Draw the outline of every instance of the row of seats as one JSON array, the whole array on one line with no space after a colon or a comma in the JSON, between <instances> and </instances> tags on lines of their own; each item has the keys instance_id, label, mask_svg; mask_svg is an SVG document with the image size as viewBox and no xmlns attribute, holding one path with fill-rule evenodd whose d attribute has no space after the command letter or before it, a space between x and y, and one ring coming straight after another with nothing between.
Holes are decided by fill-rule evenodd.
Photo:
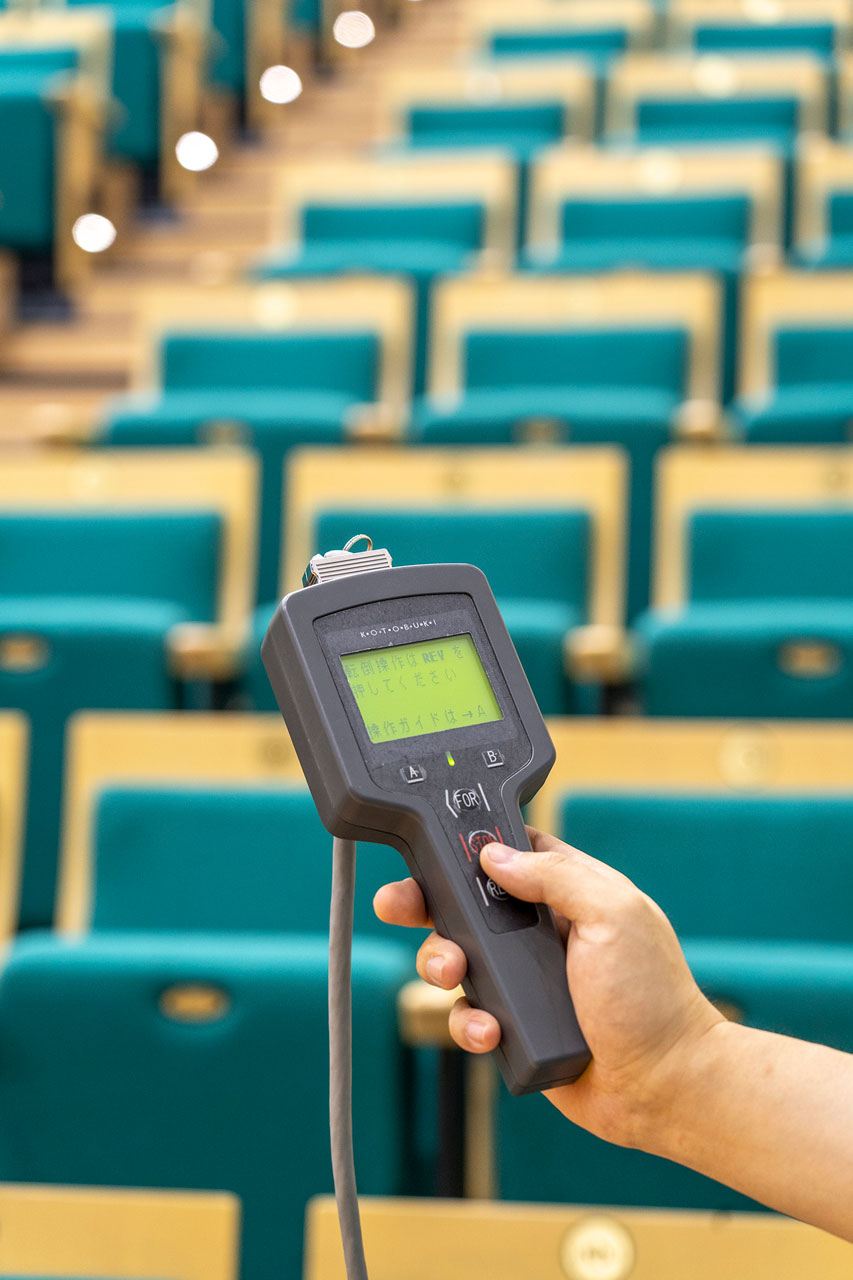
<instances>
[{"instance_id":1,"label":"row of seats","mask_svg":"<svg viewBox=\"0 0 853 1280\"><path fill-rule=\"evenodd\" d=\"M619 446L629 457L631 474L628 613L632 618L648 604L653 471L656 452L673 440L722 440L768 445L845 444L853 411L850 372L853 314L849 300L852 277L839 273L783 272L752 276L743 283L740 300L741 365L738 396L721 412L722 353L734 350L734 331L723 319L737 308L735 295L705 273L673 271L657 277L636 271L576 276L486 273L433 281L429 255L459 252L444 245L381 240L382 217L376 219L373 264L387 253L389 268L420 259L415 296L398 279L354 274L186 294L159 290L141 310L140 338L146 356L137 373L137 391L105 404L93 440L111 447L174 447L227 442L251 445L263 463L257 600L274 598L280 578L282 463L291 447L385 438L433 446L561 442ZM427 365L425 394L410 403L411 369L421 358Z\"/></svg>"},{"instance_id":2,"label":"row of seats","mask_svg":"<svg viewBox=\"0 0 853 1280\"><path fill-rule=\"evenodd\" d=\"M723 293L721 381L716 393L728 400L735 391L739 284L755 270L770 271L784 260L787 218L784 169L781 159L767 148L600 149L578 143L545 149L529 163L526 225L521 225L513 166L507 157L463 151L309 161L281 174L274 228L275 245L261 256L251 272L259 280L319 278L357 270L404 276L413 281L417 302L413 388L420 395L427 384L431 288L439 278L478 270L576 274L624 269L709 272L720 279ZM853 265L849 227L853 173L847 147L815 135L799 145L795 169L791 264L813 267Z\"/></svg>"},{"instance_id":3,"label":"row of seats","mask_svg":"<svg viewBox=\"0 0 853 1280\"><path fill-rule=\"evenodd\" d=\"M263 1275L280 1256L298 1260L304 1198L329 1186L321 1107L330 839L318 821L279 717L87 715L72 727L63 893L58 920L64 938L34 935L14 943L0 976L0 1024L6 1049L0 1074L0 1176L98 1184L214 1187L239 1192L244 1208L244 1275ZM564 720L549 723L559 757L556 771L532 805L530 819L617 865L657 895L674 920L700 984L733 1018L853 1050L849 1012L851 969L846 913L853 735L849 727ZM741 1196L683 1169L556 1126L544 1098L511 1100L502 1093L496 1103L496 1188L507 1199L728 1209L750 1207ZM370 913L373 890L402 869L396 853L371 846L359 848L355 961L356 1129L365 1190L391 1195L407 1188L401 1160L411 1137L401 1113L406 1068L395 1025L394 998L409 974L417 936L395 936ZM129 1117L126 1092L107 1087L114 1080L139 1081ZM8 788L0 813L14 803Z\"/></svg>"},{"instance_id":4,"label":"row of seats","mask_svg":"<svg viewBox=\"0 0 853 1280\"><path fill-rule=\"evenodd\" d=\"M175 0L166 6L158 0L114 0L98 6L80 0L34 4L13 0L0 6L0 162L0 246L17 255L23 302L35 306L56 292L61 299L87 279L94 244L76 231L80 218L99 210L121 226L129 206L174 206L186 194L197 170L207 163L182 154L179 143L199 130L214 110L257 127L267 109L258 84L265 67L282 62L285 50L304 68L311 56L328 60L339 46L332 38L333 7L287 0ZM390 0L377 8L387 20L395 6Z\"/></svg>"},{"instance_id":5,"label":"row of seats","mask_svg":"<svg viewBox=\"0 0 853 1280\"><path fill-rule=\"evenodd\" d=\"M293 589L314 549L340 547L355 533L368 532L402 564L467 558L488 574L541 707L549 714L595 710L599 686L634 679L642 708L651 715L846 717L851 715L850 535L853 464L849 450L672 449L661 457L654 605L624 633L625 466L615 449L551 448L522 450L326 449L296 453L288 468L283 590ZM27 925L44 923L52 916L65 722L79 708L161 709L196 706L212 685L218 700L238 698L261 710L275 705L257 652L276 600L252 608L257 468L249 454L224 449L192 452L120 451L10 460L0 469L0 701L28 714L33 738L21 920Z\"/></svg>"}]
</instances>

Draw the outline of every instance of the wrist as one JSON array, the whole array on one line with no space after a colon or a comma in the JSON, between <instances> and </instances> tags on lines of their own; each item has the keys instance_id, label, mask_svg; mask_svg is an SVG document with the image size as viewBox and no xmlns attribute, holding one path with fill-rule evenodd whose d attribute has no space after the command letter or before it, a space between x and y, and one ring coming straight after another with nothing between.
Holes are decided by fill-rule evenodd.
<instances>
[{"instance_id":1,"label":"wrist","mask_svg":"<svg viewBox=\"0 0 853 1280\"><path fill-rule=\"evenodd\" d=\"M690 1146L692 1128L697 1116L706 1110L722 1062L729 1056L732 1033L736 1035L743 1029L724 1018L703 996L681 1034L648 1072L640 1087L633 1113L631 1145L652 1154L683 1162Z\"/></svg>"}]
</instances>

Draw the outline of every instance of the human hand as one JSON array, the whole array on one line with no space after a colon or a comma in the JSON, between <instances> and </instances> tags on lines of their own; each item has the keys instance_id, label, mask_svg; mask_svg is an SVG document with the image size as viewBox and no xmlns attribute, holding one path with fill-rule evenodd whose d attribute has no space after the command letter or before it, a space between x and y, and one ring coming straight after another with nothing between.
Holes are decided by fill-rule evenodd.
<instances>
[{"instance_id":1,"label":"human hand","mask_svg":"<svg viewBox=\"0 0 853 1280\"><path fill-rule=\"evenodd\" d=\"M481 851L481 864L488 875L515 897L550 905L567 941L567 977L579 1023L592 1053L592 1062L576 1083L547 1091L546 1096L572 1121L610 1141L629 1146L648 1146L647 1129L658 1122L673 1088L706 1033L724 1020L697 988L671 925L660 908L621 873L545 833L529 829L532 851L517 852L492 843ZM433 932L419 949L417 966L420 977L435 986L451 990L466 976L466 958L459 946ZM376 913L384 922L419 927L431 926L421 892L413 880L406 880L382 887L373 899ZM479 1054L494 1049L500 1040L500 1025L487 1011L472 1009L465 998L458 1000L450 1015L450 1032L457 1045Z\"/></svg>"}]
</instances>

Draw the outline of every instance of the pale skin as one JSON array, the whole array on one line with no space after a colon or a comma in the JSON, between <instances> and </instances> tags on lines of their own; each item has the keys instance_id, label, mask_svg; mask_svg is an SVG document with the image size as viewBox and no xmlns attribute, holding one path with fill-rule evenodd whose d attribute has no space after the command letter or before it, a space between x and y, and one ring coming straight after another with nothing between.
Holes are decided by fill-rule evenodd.
<instances>
[{"instance_id":1,"label":"pale skin","mask_svg":"<svg viewBox=\"0 0 853 1280\"><path fill-rule=\"evenodd\" d=\"M579 1021L592 1053L592 1062L576 1083L548 1091L546 1096L570 1120L610 1142L664 1156L728 1184L775 1209L853 1241L853 1055L728 1022L701 993L690 972L673 929L661 909L622 874L549 835L529 829L533 851L518 852L494 843L483 850L480 862L489 876L518 898L550 905L567 939L567 975ZM433 985L451 991L465 977L466 957L457 945L433 932L419 949L418 974ZM456 1044L472 1053L488 1053L499 1043L500 1026L488 1012L472 1008L463 997L453 1007L449 1027ZM373 904L382 921L416 927L431 927L419 887L410 879L381 887Z\"/></svg>"}]
</instances>

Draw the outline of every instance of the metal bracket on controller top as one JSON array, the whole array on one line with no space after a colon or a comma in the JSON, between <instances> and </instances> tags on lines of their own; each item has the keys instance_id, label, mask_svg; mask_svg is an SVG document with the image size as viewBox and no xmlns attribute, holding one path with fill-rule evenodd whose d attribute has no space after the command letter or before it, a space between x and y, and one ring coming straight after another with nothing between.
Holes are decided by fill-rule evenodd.
<instances>
[{"instance_id":1,"label":"metal bracket on controller top","mask_svg":"<svg viewBox=\"0 0 853 1280\"><path fill-rule=\"evenodd\" d=\"M372 539L367 534L359 534L348 540L343 550L333 550L323 554L315 554L311 559L303 575L302 584L305 587L353 575L392 567L392 558L387 549L374 549ZM351 551L352 546L362 541L367 543L366 549L362 551Z\"/></svg>"}]
</instances>

